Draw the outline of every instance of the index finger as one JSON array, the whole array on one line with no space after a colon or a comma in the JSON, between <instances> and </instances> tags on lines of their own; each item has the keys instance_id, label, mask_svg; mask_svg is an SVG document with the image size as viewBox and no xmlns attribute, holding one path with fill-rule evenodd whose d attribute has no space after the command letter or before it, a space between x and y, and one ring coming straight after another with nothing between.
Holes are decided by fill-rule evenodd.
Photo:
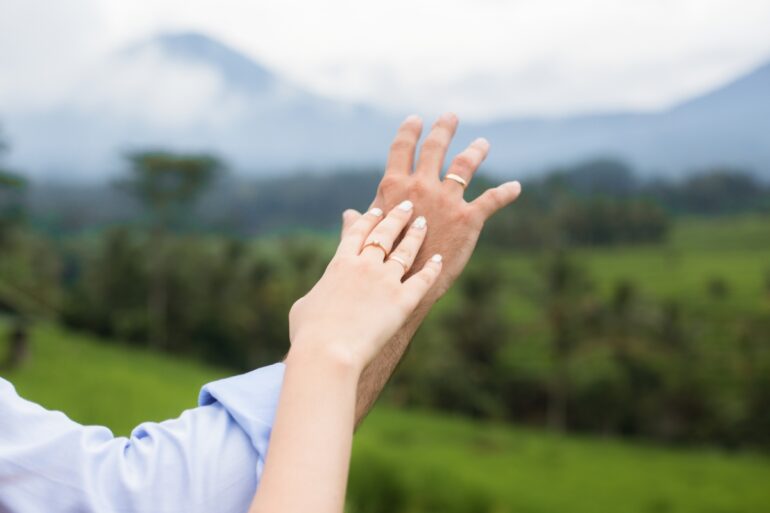
<instances>
[{"instance_id":1,"label":"index finger","mask_svg":"<svg viewBox=\"0 0 770 513\"><path fill-rule=\"evenodd\" d=\"M420 117L416 115L411 115L405 119L399 128L395 137L391 145L386 168L386 174L409 174L413 170L415 150L422 131L422 121Z\"/></svg>"}]
</instances>

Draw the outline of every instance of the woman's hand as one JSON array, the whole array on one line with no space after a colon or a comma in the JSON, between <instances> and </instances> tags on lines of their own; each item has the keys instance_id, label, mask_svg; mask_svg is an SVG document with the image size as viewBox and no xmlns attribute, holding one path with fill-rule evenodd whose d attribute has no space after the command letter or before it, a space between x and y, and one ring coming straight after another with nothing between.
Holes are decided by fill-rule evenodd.
<instances>
[{"instance_id":1,"label":"woman's hand","mask_svg":"<svg viewBox=\"0 0 770 513\"><path fill-rule=\"evenodd\" d=\"M423 242L427 228L425 217L419 217L407 228L415 211L411 201L403 201L385 216L380 209L374 208L360 217L346 230L336 253L320 280L307 295L296 302L290 313L290 337L292 344L286 363L281 394L271 434L270 447L261 480L250 513L339 513L343 511L354 425L357 388L362 371L413 312L438 277L442 265L440 255L433 256L420 271L403 281Z\"/></svg>"},{"instance_id":2,"label":"woman's hand","mask_svg":"<svg viewBox=\"0 0 770 513\"><path fill-rule=\"evenodd\" d=\"M360 371L366 366L404 323L436 281L442 266L441 255L434 255L422 269L403 282L402 279L411 266L425 238L427 223L425 217L419 217L404 231L413 215L414 207L410 201L403 201L385 216L380 209L374 208L360 218L345 232L337 251L322 277L309 293L295 303L290 313L290 336L292 347L288 359L298 352L329 356Z\"/></svg>"}]
</instances>

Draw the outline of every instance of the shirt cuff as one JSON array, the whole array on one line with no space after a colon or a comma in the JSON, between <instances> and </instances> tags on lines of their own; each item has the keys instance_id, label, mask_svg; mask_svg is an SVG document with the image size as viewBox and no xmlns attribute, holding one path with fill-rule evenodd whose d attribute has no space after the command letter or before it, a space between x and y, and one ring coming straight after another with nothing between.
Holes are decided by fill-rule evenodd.
<instances>
[{"instance_id":1,"label":"shirt cuff","mask_svg":"<svg viewBox=\"0 0 770 513\"><path fill-rule=\"evenodd\" d=\"M261 476L282 384L285 367L284 363L277 363L244 374L219 380L205 385L201 390L198 401L201 407L217 402L223 406L250 438L257 453L257 477Z\"/></svg>"}]
</instances>

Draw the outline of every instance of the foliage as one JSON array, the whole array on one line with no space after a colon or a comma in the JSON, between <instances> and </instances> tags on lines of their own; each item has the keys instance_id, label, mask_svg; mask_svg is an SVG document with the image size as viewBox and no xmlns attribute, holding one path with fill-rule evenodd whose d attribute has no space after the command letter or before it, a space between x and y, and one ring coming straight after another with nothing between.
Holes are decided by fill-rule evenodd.
<instances>
[{"instance_id":1,"label":"foliage","mask_svg":"<svg viewBox=\"0 0 770 513\"><path fill-rule=\"evenodd\" d=\"M356 435L348 496L350 513L373 513L384 512L425 513L437 510L459 512L594 512L600 509L645 513L657 511L680 513L708 511L763 512L768 500L766 483L770 477L770 463L765 457L705 449L669 449L602 438L557 436L497 423L470 421L434 413L398 411L378 405ZM171 419L195 404L198 389L206 382L224 377L226 371L179 358L172 358L136 348L121 346L44 324L32 330L32 359L19 371L3 375L12 381L22 396L50 408L62 410L78 422L109 426L117 435L127 435L140 421ZM7 327L0 319L0 334Z\"/></svg>"},{"instance_id":2,"label":"foliage","mask_svg":"<svg viewBox=\"0 0 770 513\"><path fill-rule=\"evenodd\" d=\"M770 369L767 317L770 238L766 216L671 218L647 185L620 163L602 160L566 168L530 185L519 203L488 225L482 244L460 281L425 324L390 390L390 401L486 418L512 420L559 429L642 437L672 443L708 442L770 448L766 375ZM75 329L245 370L281 359L288 349L287 313L293 301L306 292L322 272L335 244L331 236L296 232L254 242L233 232L201 231L195 207L205 210L211 193L224 184L215 180L220 165L212 157L144 152L131 156L131 174L121 185L134 193L150 221L149 225L119 225L74 237L51 240L27 230L13 249L0 256L0 300L18 305L40 297L49 308L34 310ZM246 211L266 214L261 228L297 224L303 215L312 214L318 228L338 218L343 207L362 200L344 196L350 190L368 190L368 177L349 175L338 177L292 177L262 181L261 202Z\"/></svg>"},{"instance_id":3,"label":"foliage","mask_svg":"<svg viewBox=\"0 0 770 513\"><path fill-rule=\"evenodd\" d=\"M623 162L601 159L553 170L542 177L524 179L524 192L514 208L499 213L487 226L481 243L509 249L600 246L665 242L676 217L696 214L722 215L769 211L770 207L770 186L742 170L705 169L682 180L666 179L642 180ZM347 208L366 209L380 177L379 170L360 169L356 170L336 170L330 174L299 172L295 174L247 179L230 175L220 176L210 184L194 203L174 210L174 229L225 233L239 237L311 230L328 232L337 226L341 212ZM77 187L47 184L33 184L30 217L34 225L48 230L56 236L86 230L103 229L117 222L135 224L153 212L135 196L117 194L115 190L98 185ZM477 175L471 183L467 195L472 198L484 188L496 184L488 177ZM698 186L702 182L719 185Z\"/></svg>"},{"instance_id":4,"label":"foliage","mask_svg":"<svg viewBox=\"0 0 770 513\"><path fill-rule=\"evenodd\" d=\"M27 184L23 177L20 175L4 169L0 166L0 247L10 244L10 240L13 230L24 218L23 192ZM0 158L8 147L4 140L0 130Z\"/></svg>"},{"instance_id":5,"label":"foliage","mask_svg":"<svg viewBox=\"0 0 770 513\"><path fill-rule=\"evenodd\" d=\"M197 155L175 154L162 151L142 151L128 154L126 158L129 164L129 176L118 181L117 185L141 201L152 216L153 226L169 229L171 223L180 221L180 217L185 213L185 209L194 203L223 169L223 164L214 157L207 155Z\"/></svg>"}]
</instances>

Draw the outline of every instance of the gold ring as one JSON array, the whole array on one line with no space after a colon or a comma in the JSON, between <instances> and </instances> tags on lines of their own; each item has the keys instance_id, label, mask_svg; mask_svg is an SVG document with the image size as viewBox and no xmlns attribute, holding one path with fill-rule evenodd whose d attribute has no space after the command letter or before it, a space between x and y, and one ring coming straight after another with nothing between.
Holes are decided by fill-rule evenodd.
<instances>
[{"instance_id":1,"label":"gold ring","mask_svg":"<svg viewBox=\"0 0 770 513\"><path fill-rule=\"evenodd\" d=\"M388 259L388 260L392 260L398 263L402 266L404 270L404 274L406 274L409 270L409 266L406 262L406 261L399 257L394 255L391 255Z\"/></svg>"},{"instance_id":2,"label":"gold ring","mask_svg":"<svg viewBox=\"0 0 770 513\"><path fill-rule=\"evenodd\" d=\"M458 175L453 173L449 173L445 176L445 180L446 179L452 180L458 183L464 188L468 187L468 183L465 179Z\"/></svg>"},{"instance_id":3,"label":"gold ring","mask_svg":"<svg viewBox=\"0 0 770 513\"><path fill-rule=\"evenodd\" d=\"M383 251L384 257L383 255L383 259L387 257L389 252L388 250L381 241L377 240L372 240L368 242L363 246L362 251L365 249L370 246L375 247Z\"/></svg>"}]
</instances>

